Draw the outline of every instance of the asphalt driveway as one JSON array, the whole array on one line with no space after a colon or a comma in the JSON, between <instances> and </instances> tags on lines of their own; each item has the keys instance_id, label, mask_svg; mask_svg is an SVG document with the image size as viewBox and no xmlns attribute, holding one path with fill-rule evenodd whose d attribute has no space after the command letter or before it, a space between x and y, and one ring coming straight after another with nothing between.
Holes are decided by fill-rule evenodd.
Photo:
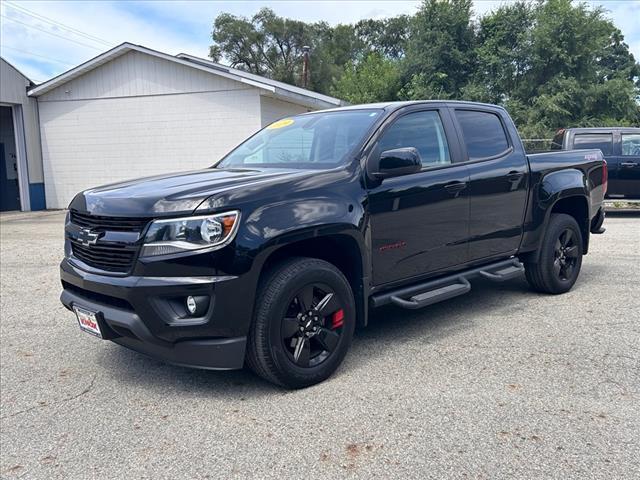
<instances>
[{"instance_id":1,"label":"asphalt driveway","mask_svg":"<svg viewBox=\"0 0 640 480\"><path fill-rule=\"evenodd\" d=\"M573 291L559 297L529 292L524 278L500 285L476 281L470 294L414 313L388 307L375 313L369 328L358 332L345 363L329 381L306 390L289 392L271 386L247 372L208 372L170 366L81 333L73 316L59 304L58 264L63 250L62 212L2 217L1 226L0 398L1 478L256 478L292 476L299 478L603 478L637 478L640 465L640 215L611 216L606 221L607 234L593 237L592 252L585 258L581 277Z\"/></svg>"}]
</instances>

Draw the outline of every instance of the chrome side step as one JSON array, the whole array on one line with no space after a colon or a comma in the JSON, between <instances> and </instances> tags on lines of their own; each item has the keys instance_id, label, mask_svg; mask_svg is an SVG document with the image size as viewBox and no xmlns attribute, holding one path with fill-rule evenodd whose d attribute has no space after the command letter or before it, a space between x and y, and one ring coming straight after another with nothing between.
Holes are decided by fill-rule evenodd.
<instances>
[{"instance_id":1,"label":"chrome side step","mask_svg":"<svg viewBox=\"0 0 640 480\"><path fill-rule=\"evenodd\" d=\"M403 308L412 309L417 309L467 293L471 290L470 278L482 277L492 281L501 282L518 277L524 272L524 265L516 258L510 259L501 261L475 268L437 279L373 295L371 301L373 307L377 307L391 303Z\"/></svg>"}]
</instances>

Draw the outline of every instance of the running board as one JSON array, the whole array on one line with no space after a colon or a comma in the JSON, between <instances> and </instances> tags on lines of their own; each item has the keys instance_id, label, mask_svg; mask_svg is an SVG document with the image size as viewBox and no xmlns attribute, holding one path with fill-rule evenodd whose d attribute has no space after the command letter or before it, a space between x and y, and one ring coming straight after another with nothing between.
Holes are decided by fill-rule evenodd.
<instances>
[{"instance_id":1,"label":"running board","mask_svg":"<svg viewBox=\"0 0 640 480\"><path fill-rule=\"evenodd\" d=\"M371 301L374 308L391 303L400 307L410 309L417 309L467 293L471 290L470 278L482 277L492 281L501 282L520 276L524 271L524 266L515 258L501 261L468 270L434 280L373 295Z\"/></svg>"},{"instance_id":2,"label":"running board","mask_svg":"<svg viewBox=\"0 0 640 480\"><path fill-rule=\"evenodd\" d=\"M412 309L417 309L464 294L471 290L471 286L468 280L464 278L459 278L460 282L442 287L413 296L408 301L397 296L391 296L390 300L394 304L403 308Z\"/></svg>"},{"instance_id":3,"label":"running board","mask_svg":"<svg viewBox=\"0 0 640 480\"><path fill-rule=\"evenodd\" d=\"M479 275L492 281L501 282L515 278L521 275L524 271L524 266L520 263L518 263L498 270L492 271L483 270L479 272Z\"/></svg>"}]
</instances>

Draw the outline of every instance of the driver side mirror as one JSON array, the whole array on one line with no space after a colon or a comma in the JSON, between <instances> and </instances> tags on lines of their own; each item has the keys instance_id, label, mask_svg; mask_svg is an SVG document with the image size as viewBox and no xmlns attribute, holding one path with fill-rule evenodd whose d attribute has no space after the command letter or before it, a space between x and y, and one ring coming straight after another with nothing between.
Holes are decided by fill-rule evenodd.
<instances>
[{"instance_id":1,"label":"driver side mirror","mask_svg":"<svg viewBox=\"0 0 640 480\"><path fill-rule=\"evenodd\" d=\"M422 169L422 163L420 155L416 148L412 147L406 147L397 149L387 150L381 153L379 158L377 171L373 173L379 179L388 178L410 174L418 172Z\"/></svg>"}]
</instances>

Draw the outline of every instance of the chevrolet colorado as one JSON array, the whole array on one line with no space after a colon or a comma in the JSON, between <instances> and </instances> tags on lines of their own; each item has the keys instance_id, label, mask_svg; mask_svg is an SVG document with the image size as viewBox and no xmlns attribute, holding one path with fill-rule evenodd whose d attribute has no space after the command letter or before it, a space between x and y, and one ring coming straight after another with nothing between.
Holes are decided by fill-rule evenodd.
<instances>
[{"instance_id":1,"label":"chevrolet colorado","mask_svg":"<svg viewBox=\"0 0 640 480\"><path fill-rule=\"evenodd\" d=\"M470 291L473 277L502 281L524 274L534 290L556 294L568 291L576 281L592 233L602 233L603 201L607 186L607 167L599 150L577 150L526 155L513 122L502 107L466 102L423 101L361 105L305 114L279 120L253 135L209 169L135 180L86 190L71 201L65 227L65 257L61 264L62 303L76 314L81 330L171 363L209 369L237 369L246 364L267 380L289 388L305 387L328 378L345 359L356 325L366 325L369 309L387 304L414 310Z\"/></svg>"}]
</instances>

